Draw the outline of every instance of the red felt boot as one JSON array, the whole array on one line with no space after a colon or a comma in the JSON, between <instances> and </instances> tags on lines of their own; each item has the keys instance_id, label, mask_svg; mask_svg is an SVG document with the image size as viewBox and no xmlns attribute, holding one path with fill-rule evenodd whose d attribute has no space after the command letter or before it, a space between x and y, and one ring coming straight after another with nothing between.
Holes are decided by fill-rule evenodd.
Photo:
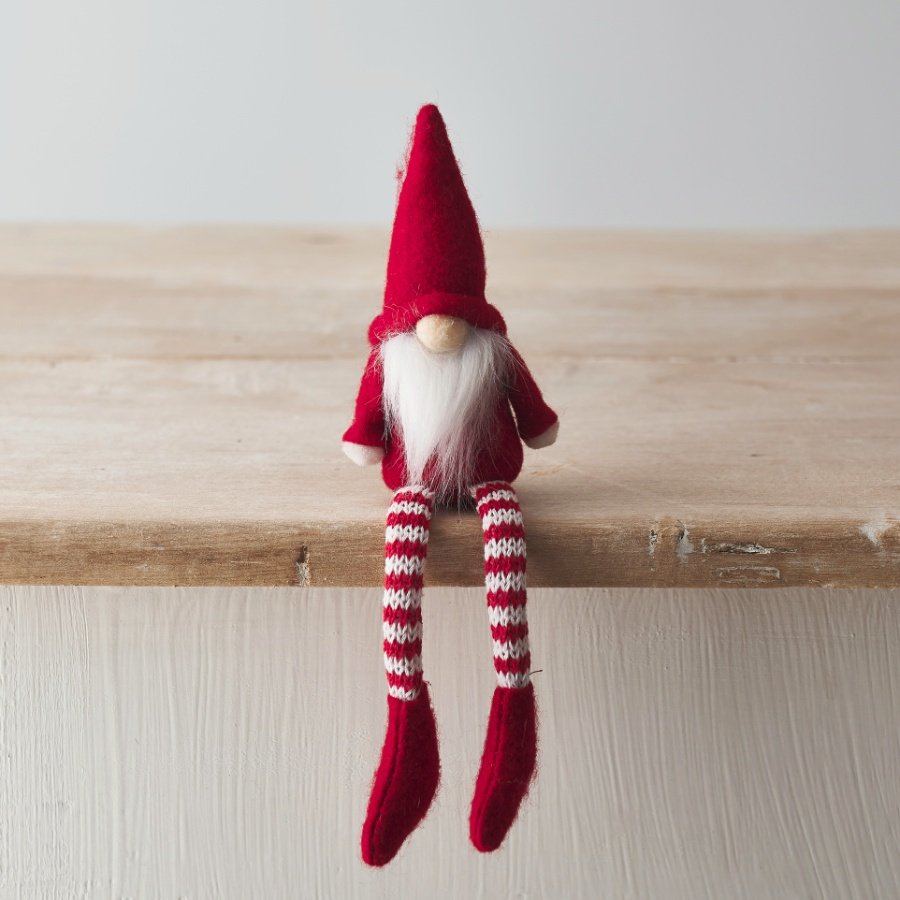
<instances>
[{"instance_id":1,"label":"red felt boot","mask_svg":"<svg viewBox=\"0 0 900 900\"><path fill-rule=\"evenodd\" d=\"M495 688L480 770L477 778L470 816L470 837L474 846L481 852L491 852L500 846L517 815L519 808L535 772L537 744L536 735L536 713L533 687L530 683L524 688Z\"/></svg>"},{"instance_id":2,"label":"red felt boot","mask_svg":"<svg viewBox=\"0 0 900 900\"><path fill-rule=\"evenodd\" d=\"M425 816L435 795L439 779L439 763L436 724L425 683L415 700L406 701L388 696L389 721L380 761L375 777L362 834L361 847L363 860L371 866L383 866L394 857L407 837Z\"/></svg>"}]
</instances>

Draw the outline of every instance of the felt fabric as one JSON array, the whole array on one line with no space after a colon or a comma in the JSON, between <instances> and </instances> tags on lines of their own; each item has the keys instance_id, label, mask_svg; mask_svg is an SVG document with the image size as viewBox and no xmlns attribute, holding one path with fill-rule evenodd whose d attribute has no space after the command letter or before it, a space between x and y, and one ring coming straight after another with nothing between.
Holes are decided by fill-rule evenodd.
<instances>
[{"instance_id":1,"label":"felt fabric","mask_svg":"<svg viewBox=\"0 0 900 900\"><path fill-rule=\"evenodd\" d=\"M499 848L515 819L535 772L537 748L537 725L533 685L529 684L523 688L496 688L493 696L486 739L470 812L470 839L475 848L482 852L490 852Z\"/></svg>"},{"instance_id":2,"label":"felt fabric","mask_svg":"<svg viewBox=\"0 0 900 900\"><path fill-rule=\"evenodd\" d=\"M465 187L442 117L435 105L425 105L418 112L396 211L389 253L383 311L371 323L368 340L375 346L391 334L410 330L418 319L430 314L443 314L461 317L476 327L506 332L502 315L485 298L486 271L483 246L476 215Z\"/></svg>"},{"instance_id":3,"label":"felt fabric","mask_svg":"<svg viewBox=\"0 0 900 900\"><path fill-rule=\"evenodd\" d=\"M388 725L380 760L374 779L361 839L361 851L364 862L372 866L384 866L394 857L407 837L426 815L437 790L440 771L436 725L426 684L422 684L415 700L403 700L388 696Z\"/></svg>"},{"instance_id":4,"label":"felt fabric","mask_svg":"<svg viewBox=\"0 0 900 900\"><path fill-rule=\"evenodd\" d=\"M373 320L368 337L373 346L361 380L352 422L342 438L345 442L383 448L382 471L386 486L395 491L409 480L400 435L386 432L382 398L383 377L379 359L380 342L393 334L412 330L419 319L428 314L440 313L464 318L471 326L506 333L503 317L485 298L486 271L483 247L477 219L452 150L443 119L435 105L422 106L416 120L392 232L382 313ZM498 400L491 446L482 447L471 481L475 483L493 480L512 481L518 476L524 459L521 443L541 436L557 422L557 416L547 404L520 355L512 349L513 363L504 395Z\"/></svg>"},{"instance_id":5,"label":"felt fabric","mask_svg":"<svg viewBox=\"0 0 900 900\"><path fill-rule=\"evenodd\" d=\"M437 790L440 771L436 726L427 687L422 678L421 643L422 634L421 599L430 520L434 502L434 466L426 466L421 485L409 486L403 441L396 428L386 428L380 346L387 337L412 330L422 316L437 313L461 317L474 327L507 334L502 316L485 298L485 260L478 224L438 108L428 105L418 115L399 196L390 248L383 309L368 329L372 350L361 380L352 423L342 437L345 443L383 450L382 476L395 493L386 525L385 586L383 609L384 655L388 681L388 724L380 759L374 778L361 840L363 861L376 867L388 863L428 811ZM519 474L523 460L522 442L549 443L548 433L558 422L519 354L511 348L512 361L496 404L488 443L478 450L471 492L481 516L485 545L485 579L497 677L485 743L470 814L470 839L484 853L499 847L512 824L535 771L537 746L535 701L529 673L531 661L526 613L525 535L519 503L510 484ZM365 461L378 454L356 454Z\"/></svg>"},{"instance_id":6,"label":"felt fabric","mask_svg":"<svg viewBox=\"0 0 900 900\"><path fill-rule=\"evenodd\" d=\"M439 767L436 727L426 687L422 679L422 627L421 604L424 568L433 502L431 493L419 487L410 486L396 492L388 511L385 533L385 586L383 598L383 647L388 686L388 724L380 761L374 779L361 839L362 856L366 863L378 867L389 862L426 813L437 788Z\"/></svg>"},{"instance_id":7,"label":"felt fabric","mask_svg":"<svg viewBox=\"0 0 900 900\"><path fill-rule=\"evenodd\" d=\"M558 421L556 413L548 406L521 356L513 349L513 363L505 390L498 400L492 430L493 444L481 449L473 472L472 483L492 481L512 482L520 473L523 461L522 440L530 440L544 433ZM376 348L371 353L363 374L356 402L353 421L342 437L344 441L363 445L382 447L385 453L381 463L384 483L393 491L407 484L407 473L402 437L393 428L386 433L384 413L382 405L383 375ZM426 467L424 479L429 482L429 471Z\"/></svg>"},{"instance_id":8,"label":"felt fabric","mask_svg":"<svg viewBox=\"0 0 900 900\"><path fill-rule=\"evenodd\" d=\"M378 347L370 352L363 373L355 404L353 419L343 436L342 441L361 445L387 449L385 438L385 421L382 403L383 376ZM392 490L399 488L401 484L395 484Z\"/></svg>"},{"instance_id":9,"label":"felt fabric","mask_svg":"<svg viewBox=\"0 0 900 900\"><path fill-rule=\"evenodd\" d=\"M470 816L470 840L479 851L490 852L499 847L516 817L535 771L537 742L534 692L530 680L531 659L526 607L526 544L523 518L517 497L511 485L500 481L475 486L472 491L481 520L485 545L484 564L487 603L493 643L494 663L499 686L495 689L481 764L475 787Z\"/></svg>"}]
</instances>

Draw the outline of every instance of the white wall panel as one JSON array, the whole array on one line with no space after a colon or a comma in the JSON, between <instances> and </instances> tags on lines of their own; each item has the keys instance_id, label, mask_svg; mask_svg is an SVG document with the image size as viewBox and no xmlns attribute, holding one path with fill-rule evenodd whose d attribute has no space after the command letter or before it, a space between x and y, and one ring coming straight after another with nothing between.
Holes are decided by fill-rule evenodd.
<instances>
[{"instance_id":1,"label":"white wall panel","mask_svg":"<svg viewBox=\"0 0 900 900\"><path fill-rule=\"evenodd\" d=\"M492 686L490 647L480 591L433 590L425 596L425 659L441 730L444 781L434 810L387 870L368 871L358 859L358 834L385 716L378 591L59 588L0 587L0 896L22 898L447 898L476 897L784 900L788 898L892 898L900 895L900 597L889 592L804 591L533 591L532 616L542 734L540 778L506 846L494 856L480 856L467 844L466 817Z\"/></svg>"}]
</instances>

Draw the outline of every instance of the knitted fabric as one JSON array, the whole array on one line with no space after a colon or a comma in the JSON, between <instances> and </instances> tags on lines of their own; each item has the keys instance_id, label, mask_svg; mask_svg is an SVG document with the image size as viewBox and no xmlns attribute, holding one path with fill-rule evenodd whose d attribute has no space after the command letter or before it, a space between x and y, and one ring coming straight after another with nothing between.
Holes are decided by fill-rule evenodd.
<instances>
[{"instance_id":1,"label":"knitted fabric","mask_svg":"<svg viewBox=\"0 0 900 900\"><path fill-rule=\"evenodd\" d=\"M379 764L374 777L361 843L364 862L379 867L390 861L426 814L437 789L440 770L436 726L426 686L422 679L422 598L424 570L433 504L433 493L420 486L406 486L395 493L388 512L385 536L385 586L383 606L383 646L388 685L388 724ZM484 535L485 582L497 683L493 698L485 742L470 813L470 840L479 851L497 850L512 825L536 769L537 731L526 608L526 550L523 518L515 491L504 481L490 481L472 488Z\"/></svg>"},{"instance_id":2,"label":"knitted fabric","mask_svg":"<svg viewBox=\"0 0 900 900\"><path fill-rule=\"evenodd\" d=\"M442 117L435 105L425 105L418 112L395 216L389 253L383 311L370 325L369 339L374 346L391 334L410 330L422 316L439 313L463 318L473 326L505 332L505 324L501 315L485 298L486 274L484 252L476 215L466 190Z\"/></svg>"},{"instance_id":3,"label":"knitted fabric","mask_svg":"<svg viewBox=\"0 0 900 900\"><path fill-rule=\"evenodd\" d=\"M388 723L379 764L375 774L361 839L362 858L368 865L381 866L390 861L427 812L437 789L440 770L436 726L426 685L422 681L422 627L421 604L423 577L433 499L429 491L414 486L401 489L395 493L388 512L385 537L385 586L383 604L383 646L388 685Z\"/></svg>"},{"instance_id":4,"label":"knitted fabric","mask_svg":"<svg viewBox=\"0 0 900 900\"><path fill-rule=\"evenodd\" d=\"M509 484L502 482L490 482L476 487L472 491L483 524L486 594L493 644L494 665L500 687L521 688L528 684L531 662L526 611L526 550L523 518L516 494Z\"/></svg>"},{"instance_id":5,"label":"knitted fabric","mask_svg":"<svg viewBox=\"0 0 900 900\"><path fill-rule=\"evenodd\" d=\"M523 519L517 497L511 486L501 481L477 485L472 491L482 523L485 546L485 583L498 684L493 697L486 738L470 814L470 840L479 851L488 852L498 849L515 819L536 769L537 727L533 687L530 683L531 662L526 607L526 549Z\"/></svg>"},{"instance_id":6,"label":"knitted fabric","mask_svg":"<svg viewBox=\"0 0 900 900\"><path fill-rule=\"evenodd\" d=\"M410 332L425 315L442 314L463 318L471 327L507 334L503 317L485 298L486 270L480 230L439 111L429 104L418 112L398 201L388 261L383 309L370 326L368 337L373 346L361 380L352 422L342 438L347 443L383 450L382 476L395 494L387 517L383 614L383 647L388 686L388 724L360 841L364 862L378 867L390 861L428 811L437 789L440 770L435 719L422 673L422 597L424 569L436 482L433 463L425 466L421 485L410 487L402 435L385 421L381 343L394 334ZM470 840L479 851L499 848L514 820L536 770L537 726L526 610L525 535L520 506L510 483L519 475L523 461L522 443L544 436L559 420L545 400L520 355L510 346L511 358L492 417L488 416L470 479L484 534L486 590L498 687L494 691L484 748L470 812Z\"/></svg>"},{"instance_id":7,"label":"knitted fabric","mask_svg":"<svg viewBox=\"0 0 900 900\"><path fill-rule=\"evenodd\" d=\"M422 622L421 605L423 577L433 500L431 493L419 487L397 490L389 507L385 537L385 586L383 600L383 650L390 696L399 700L412 701L418 696L422 683Z\"/></svg>"}]
</instances>

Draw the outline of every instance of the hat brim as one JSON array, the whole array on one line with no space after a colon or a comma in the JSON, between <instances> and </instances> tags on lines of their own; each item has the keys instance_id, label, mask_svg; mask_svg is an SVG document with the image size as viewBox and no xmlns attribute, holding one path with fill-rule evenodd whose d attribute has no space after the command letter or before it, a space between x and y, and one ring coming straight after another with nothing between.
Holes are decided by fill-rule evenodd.
<instances>
[{"instance_id":1,"label":"hat brim","mask_svg":"<svg viewBox=\"0 0 900 900\"><path fill-rule=\"evenodd\" d=\"M409 306L392 307L386 302L384 311L373 320L369 328L368 335L371 345L376 346L392 335L406 332L412 330L420 319L429 315L446 315L461 318L474 327L506 334L506 324L500 312L482 297L442 292L435 292L416 298Z\"/></svg>"}]
</instances>

